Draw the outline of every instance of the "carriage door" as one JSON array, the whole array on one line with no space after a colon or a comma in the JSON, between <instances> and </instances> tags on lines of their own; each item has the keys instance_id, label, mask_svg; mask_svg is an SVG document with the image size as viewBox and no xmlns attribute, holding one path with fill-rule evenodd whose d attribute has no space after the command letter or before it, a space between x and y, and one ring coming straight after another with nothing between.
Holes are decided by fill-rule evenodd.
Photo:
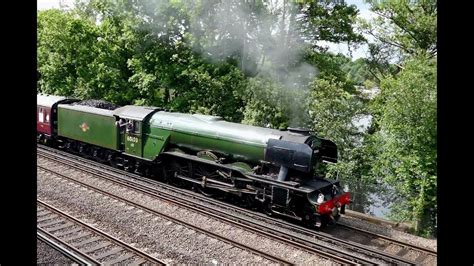
<instances>
[{"instance_id":1,"label":"carriage door","mask_svg":"<svg viewBox=\"0 0 474 266\"><path fill-rule=\"evenodd\" d=\"M127 122L125 136L125 153L135 156L140 157L142 157L142 139L141 135L142 131L142 125L141 121L140 121L129 119Z\"/></svg>"}]
</instances>

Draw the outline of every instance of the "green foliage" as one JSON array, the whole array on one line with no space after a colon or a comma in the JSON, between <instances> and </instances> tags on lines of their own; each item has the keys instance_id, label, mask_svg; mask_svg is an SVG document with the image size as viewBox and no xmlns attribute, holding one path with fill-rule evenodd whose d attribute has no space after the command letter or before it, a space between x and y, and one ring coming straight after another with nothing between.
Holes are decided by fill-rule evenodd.
<instances>
[{"instance_id":1,"label":"green foliage","mask_svg":"<svg viewBox=\"0 0 474 266\"><path fill-rule=\"evenodd\" d=\"M129 94L127 80L128 69L126 67L126 60L130 52L127 48L127 39L122 37L121 25L114 25L112 21L104 20L99 26L89 21L82 19L70 13L62 12L58 10L49 10L38 13L38 71L41 76L38 82L38 88L43 92L52 94L67 95L82 98L101 98L121 104L128 102L123 96Z\"/></svg>"},{"instance_id":2,"label":"green foliage","mask_svg":"<svg viewBox=\"0 0 474 266\"><path fill-rule=\"evenodd\" d=\"M73 88L76 84L80 86L83 91L89 89L85 83L96 77L89 70L89 66L93 61L97 52L94 46L98 35L93 24L73 17L58 10L48 10L39 13L38 18L38 54L37 58L38 66L38 71L42 77L38 80L40 91L65 95L75 95Z\"/></svg>"},{"instance_id":3,"label":"green foliage","mask_svg":"<svg viewBox=\"0 0 474 266\"><path fill-rule=\"evenodd\" d=\"M246 102L243 112L244 116L243 123L258 126L282 129L287 128L294 121L291 121L292 117L297 116L302 113L293 112L292 107L298 106L295 105L296 101L294 97L297 92L286 89L276 82L262 77L249 78L246 90Z\"/></svg>"},{"instance_id":4,"label":"green foliage","mask_svg":"<svg viewBox=\"0 0 474 266\"><path fill-rule=\"evenodd\" d=\"M228 64L214 65L198 61L199 62L189 64L186 69L179 73L177 78L180 82L180 87L182 90L176 92L174 96L174 100L171 106L175 109L184 112L195 112L199 110L204 111L205 114L219 115L230 121L240 121L243 116L241 112L237 108L243 105L242 100L242 96L245 84L243 74L236 68Z\"/></svg>"},{"instance_id":5,"label":"green foliage","mask_svg":"<svg viewBox=\"0 0 474 266\"><path fill-rule=\"evenodd\" d=\"M397 47L402 53L409 54L417 54L420 50L434 56L437 52L437 4L435 0L414 1L374 0L367 1L371 4L371 10L379 16L366 27L367 31L379 41L388 45Z\"/></svg>"},{"instance_id":6,"label":"green foliage","mask_svg":"<svg viewBox=\"0 0 474 266\"><path fill-rule=\"evenodd\" d=\"M436 207L436 29L436 3L432 1L369 1L373 11L381 16L372 21L360 21L359 28L376 39L369 43L370 57L353 61L341 55L333 55L317 45L321 41L356 44L365 40L354 28L358 11L354 6L329 1L283 0L277 3L267 0L245 1L236 0L226 1L199 0L181 1L78 0L72 11L48 10L38 12L38 91L48 93L83 98L104 99L120 105L129 104L161 106L173 111L219 115L230 121L281 129L291 126L309 127L321 137L335 141L339 148L339 162L327 169L327 177L338 177L358 191L374 180L394 187L396 193L388 195L396 204L393 209L397 219L417 219L421 233L431 233L436 223L432 215ZM355 85L381 88L382 94L373 100L360 98ZM354 122L367 114L374 118L369 131L360 130Z\"/></svg>"},{"instance_id":7,"label":"green foliage","mask_svg":"<svg viewBox=\"0 0 474 266\"><path fill-rule=\"evenodd\" d=\"M310 95L308 99L308 108L311 119L313 121L312 128L314 131L324 137L335 141L342 150L351 146L355 139L349 139L358 136L358 129L352 122L354 117L362 114L363 110L361 103L356 96L344 90L341 82L334 81L335 79L330 80L318 79L312 83Z\"/></svg>"},{"instance_id":8,"label":"green foliage","mask_svg":"<svg viewBox=\"0 0 474 266\"><path fill-rule=\"evenodd\" d=\"M347 70L343 69L346 64L350 63L350 59L345 57L341 55L335 55L330 53L326 53L310 51L307 56L307 60L313 64L317 68L318 72L318 79L333 80L339 83L338 85L342 88L349 92L354 92L354 84L351 80L347 78Z\"/></svg>"},{"instance_id":9,"label":"green foliage","mask_svg":"<svg viewBox=\"0 0 474 266\"><path fill-rule=\"evenodd\" d=\"M436 98L437 10L436 1L401 1L383 0L381 1L369 1L371 8L378 16L369 21L360 21L359 25L363 32L372 36L374 41L369 43L370 56L367 60L368 65L367 69L382 92L371 104L371 112L374 118L370 133L374 134L367 139L367 147L371 155L371 176L379 181L390 185L394 189L385 195L393 204L391 208L391 218L399 220L415 220L418 234L433 235L436 229L436 160L437 156L436 141ZM373 86L372 80L365 80L366 86Z\"/></svg>"},{"instance_id":10,"label":"green foliage","mask_svg":"<svg viewBox=\"0 0 474 266\"><path fill-rule=\"evenodd\" d=\"M296 1L299 5L298 11L301 13L294 17L297 17L302 20L303 27L301 30L305 33L304 36L311 36L313 40L320 40L338 43L342 42L353 43L358 43L363 41L364 37L354 31L354 25L358 12L356 5L349 5L340 2L326 1Z\"/></svg>"},{"instance_id":11,"label":"green foliage","mask_svg":"<svg viewBox=\"0 0 474 266\"><path fill-rule=\"evenodd\" d=\"M371 11L379 15L369 21L359 20L359 29L363 32L373 37L374 41L369 43L370 58L368 58L369 70L376 80L380 82L381 79L396 75L400 68L394 65L404 62L403 61L419 54L425 54L432 58L437 55L437 3L433 0L420 1L394 0L368 0L367 2L371 4Z\"/></svg>"},{"instance_id":12,"label":"green foliage","mask_svg":"<svg viewBox=\"0 0 474 266\"><path fill-rule=\"evenodd\" d=\"M368 65L365 60L366 59L360 58L352 62L353 61L351 61L347 63L342 66L342 71L348 74L346 74L347 79L350 80L356 84L360 86L364 86L366 82L367 81L371 78L370 74L368 70ZM369 88L373 88L371 87L366 87Z\"/></svg>"},{"instance_id":13,"label":"green foliage","mask_svg":"<svg viewBox=\"0 0 474 266\"><path fill-rule=\"evenodd\" d=\"M151 21L167 17L165 28L141 20L138 15L143 15L140 10L140 6L135 6L132 15L122 9L125 2L117 1L91 1L80 3L79 8L70 13L53 10L39 12L38 21L38 71L41 77L38 84L39 90L47 93L74 96L81 98L101 98L120 104L128 104L135 103L160 106L182 112L193 112L197 111L220 116L232 121L240 121L243 116L241 112L236 112L242 105L244 82L242 73L230 64L224 63L216 65L206 61L192 51L184 41L184 35L180 29L186 27L187 15L179 5L170 4L161 6L155 10L146 14ZM57 26L69 24L74 26L63 28ZM100 17L100 24L91 23Z\"/></svg>"},{"instance_id":14,"label":"green foliage","mask_svg":"<svg viewBox=\"0 0 474 266\"><path fill-rule=\"evenodd\" d=\"M437 154L436 141L437 134L436 105L436 61L425 56L420 56L406 62L403 69L397 77L384 79L381 85L382 91L376 105L377 111L381 113L379 119L380 130L374 135L377 158L373 165L373 174L393 186L397 195L396 200L403 207L392 213L396 218L404 220L415 220L419 222L419 231L426 234L432 233L436 225L435 215L436 205Z\"/></svg>"},{"instance_id":15,"label":"green foliage","mask_svg":"<svg viewBox=\"0 0 474 266\"><path fill-rule=\"evenodd\" d=\"M343 89L343 84L333 79L329 80L319 79L312 83L310 94L307 101L307 109L309 113L311 123L310 128L319 136L333 141L338 145L339 159L338 164L330 166L327 176L334 178L338 176L345 180L360 180L367 171L364 161L365 160L363 131L357 127L354 120L364 115L366 111L363 102L359 98Z\"/></svg>"}]
</instances>

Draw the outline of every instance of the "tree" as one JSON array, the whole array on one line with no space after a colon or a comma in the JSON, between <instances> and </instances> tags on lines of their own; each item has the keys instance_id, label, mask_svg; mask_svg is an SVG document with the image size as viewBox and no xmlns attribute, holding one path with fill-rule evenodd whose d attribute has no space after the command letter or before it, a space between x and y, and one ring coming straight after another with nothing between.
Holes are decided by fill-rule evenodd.
<instances>
[{"instance_id":1,"label":"tree","mask_svg":"<svg viewBox=\"0 0 474 266\"><path fill-rule=\"evenodd\" d=\"M99 36L93 23L75 18L70 14L57 10L38 11L38 54L37 58L38 66L38 71L41 77L38 81L38 88L43 92L64 95L76 95L75 90L76 85L81 84L84 91L88 90L87 82L95 77L91 72L89 66L96 56L95 42Z\"/></svg>"},{"instance_id":2,"label":"tree","mask_svg":"<svg viewBox=\"0 0 474 266\"><path fill-rule=\"evenodd\" d=\"M420 56L409 60L405 63L401 72L396 77L384 79L381 85L382 91L377 101L376 107L381 115L378 120L380 129L374 137L377 158L373 165L373 175L394 187L394 199L397 204L392 212L392 218L404 220L414 220L417 224L417 232L426 235L432 234L436 228L436 204L437 156L436 139L437 135L436 100L437 95L436 86L436 61L428 56Z\"/></svg>"},{"instance_id":3,"label":"tree","mask_svg":"<svg viewBox=\"0 0 474 266\"><path fill-rule=\"evenodd\" d=\"M358 12L356 5L348 5L342 1L325 1L299 0L295 1L298 5L298 12L301 14L295 14L295 16L301 23L300 31L304 32L301 36L305 36L312 44L314 48L319 46L315 43L318 41L327 41L337 43L345 42L348 43L359 43L365 40L364 37L355 31L354 26Z\"/></svg>"},{"instance_id":4,"label":"tree","mask_svg":"<svg viewBox=\"0 0 474 266\"><path fill-rule=\"evenodd\" d=\"M38 71L41 75L38 86L42 92L76 97L85 99L94 98L100 98L120 104L130 103L131 91L127 81L129 73L127 66L127 59L131 52L123 22L117 20L105 19L98 25L89 20L85 20L73 13L57 10L39 11L38 18Z\"/></svg>"},{"instance_id":5,"label":"tree","mask_svg":"<svg viewBox=\"0 0 474 266\"><path fill-rule=\"evenodd\" d=\"M244 116L243 123L252 125L280 129L286 129L288 126L297 124L298 126L302 124L300 119L305 119L300 116L305 112L294 110L294 109L302 106L298 105L298 101L301 97L297 95L298 91L292 90L288 90L279 83L274 80L259 76L249 79L246 87L245 104L243 112Z\"/></svg>"},{"instance_id":6,"label":"tree","mask_svg":"<svg viewBox=\"0 0 474 266\"><path fill-rule=\"evenodd\" d=\"M434 234L436 227L436 126L436 58L437 54L436 39L437 6L435 1L414 1L370 0L371 10L379 16L369 21L361 21L359 28L374 39L369 44L370 56L367 61L369 67L367 69L373 76L382 93L373 100L370 110L373 120L367 141L367 148L370 155L371 177L381 183L387 184L393 188L386 196L393 202L391 209L391 218L399 220L415 220L417 233L427 235Z\"/></svg>"},{"instance_id":7,"label":"tree","mask_svg":"<svg viewBox=\"0 0 474 266\"><path fill-rule=\"evenodd\" d=\"M337 83L339 83L338 85L346 91L353 94L356 92L354 87L355 83L352 79L349 78L348 72L345 66L351 63L350 59L340 54L336 55L330 53L322 52L309 51L306 56L306 60L310 62L317 68L318 72L317 79L332 80Z\"/></svg>"},{"instance_id":8,"label":"tree","mask_svg":"<svg viewBox=\"0 0 474 266\"><path fill-rule=\"evenodd\" d=\"M346 78L356 84L360 86L363 86L365 82L371 78L367 68L368 68L368 64L367 64L365 59L363 58L356 59L358 60L348 62L342 66L342 72L343 70L346 74Z\"/></svg>"},{"instance_id":9,"label":"tree","mask_svg":"<svg viewBox=\"0 0 474 266\"><path fill-rule=\"evenodd\" d=\"M369 43L370 56L368 61L372 72L379 81L386 77L395 75L401 68L393 68L393 64L399 66L404 60L421 53L426 54L430 57L435 57L437 53L437 4L435 0L417 1L411 1L405 0L401 1L387 0L368 0L367 2L371 4L371 11L379 16L369 21L361 20L358 27L365 33L374 38L374 41Z\"/></svg>"},{"instance_id":10,"label":"tree","mask_svg":"<svg viewBox=\"0 0 474 266\"><path fill-rule=\"evenodd\" d=\"M230 64L225 62L213 64L191 49L188 44L189 32L189 15L181 2L162 3L158 5L152 1L131 2L118 0L114 1L92 0L78 2L76 8L70 12L52 11L53 15L40 12L39 19L39 53L38 60L40 79L40 89L46 92L83 98L101 98L119 104L140 104L161 106L175 111L188 112L203 112L208 114L219 115L231 121L240 121L243 115L238 110L242 107L243 85L243 74ZM69 23L74 23L81 26L74 31L68 28L56 29ZM54 61L47 59L55 56L62 57L71 54L67 60L58 60Z\"/></svg>"},{"instance_id":11,"label":"tree","mask_svg":"<svg viewBox=\"0 0 474 266\"><path fill-rule=\"evenodd\" d=\"M412 1L368 0L371 5L371 10L379 16L371 24L371 26L366 28L368 33L378 41L398 48L402 54L415 54L420 51L424 51L431 57L437 55L437 48L436 44L437 38L437 25L436 21L437 17L437 6L436 1L431 0L419 1Z\"/></svg>"},{"instance_id":12,"label":"tree","mask_svg":"<svg viewBox=\"0 0 474 266\"><path fill-rule=\"evenodd\" d=\"M336 178L339 177L349 181L360 180L367 172L364 153L364 137L365 133L356 126L355 120L366 114L363 101L355 95L348 92L343 89L343 83L337 82L334 78L329 80L321 79L315 80L311 85L311 90L307 102L307 109L311 119L310 128L319 136L333 141L338 145L339 160L338 164L330 167L326 177Z\"/></svg>"}]
</instances>

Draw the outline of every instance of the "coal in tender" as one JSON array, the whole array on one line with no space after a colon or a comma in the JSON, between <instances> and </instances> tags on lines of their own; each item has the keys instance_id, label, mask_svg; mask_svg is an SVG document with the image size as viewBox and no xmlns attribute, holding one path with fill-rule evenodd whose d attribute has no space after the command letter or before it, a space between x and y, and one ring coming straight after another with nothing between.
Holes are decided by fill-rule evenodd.
<instances>
[{"instance_id":1,"label":"coal in tender","mask_svg":"<svg viewBox=\"0 0 474 266\"><path fill-rule=\"evenodd\" d=\"M85 100L73 103L73 105L81 105L93 107L97 108L110 110L114 110L120 107L122 107L121 106L102 100L97 100L91 99L89 100Z\"/></svg>"}]
</instances>

